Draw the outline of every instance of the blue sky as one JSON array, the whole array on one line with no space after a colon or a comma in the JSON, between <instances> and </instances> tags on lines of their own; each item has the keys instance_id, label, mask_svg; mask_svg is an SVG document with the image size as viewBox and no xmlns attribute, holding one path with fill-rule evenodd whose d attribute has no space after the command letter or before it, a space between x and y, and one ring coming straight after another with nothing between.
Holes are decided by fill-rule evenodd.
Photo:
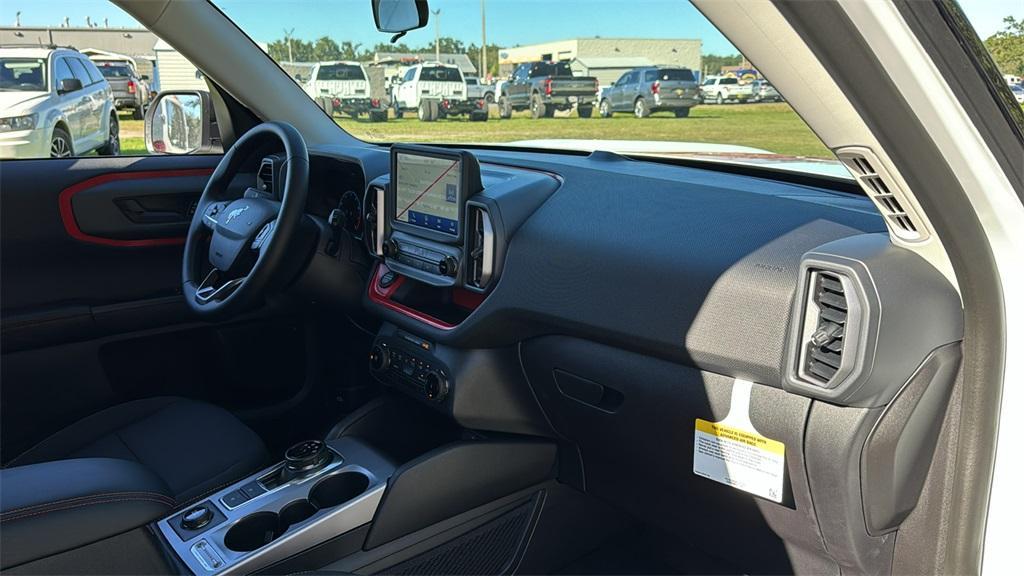
<instances>
[{"instance_id":1,"label":"blue sky","mask_svg":"<svg viewBox=\"0 0 1024 576\"><path fill-rule=\"evenodd\" d=\"M534 43L582 36L672 38L701 38L705 53L729 54L737 51L689 2L678 0L486 0L488 42L504 46ZM373 28L369 0L213 0L257 41L269 41L283 37L285 29L294 29L294 37L308 39L327 35L338 41L350 40L368 46L388 39ZM111 26L138 26L134 19L106 0L1 0L0 21L5 25L14 24L16 11L21 11L22 25L58 25L66 15L74 25L83 25L87 16L100 23L107 17ZM456 37L466 43L480 43L480 0L430 0L431 9L441 9L441 35ZM1002 28L1002 18L1008 14L1024 20L1024 0L960 0L965 12L983 39ZM413 46L427 46L433 42L434 30L430 27L412 32L401 41Z\"/></svg>"}]
</instances>

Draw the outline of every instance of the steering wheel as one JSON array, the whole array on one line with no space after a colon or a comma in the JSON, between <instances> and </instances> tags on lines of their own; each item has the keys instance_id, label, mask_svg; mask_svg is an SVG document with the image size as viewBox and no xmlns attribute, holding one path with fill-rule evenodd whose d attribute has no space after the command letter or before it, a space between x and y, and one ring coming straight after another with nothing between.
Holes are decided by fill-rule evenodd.
<instances>
[{"instance_id":1,"label":"steering wheel","mask_svg":"<svg viewBox=\"0 0 1024 576\"><path fill-rule=\"evenodd\" d=\"M287 258L305 212L309 173L308 151L300 134L290 123L268 122L253 127L237 140L223 157L209 179L197 206L187 235L182 266L183 293L188 306L200 316L209 318L233 315L262 303L268 292L282 288L288 278ZM230 198L229 185L244 163L273 137L283 145L285 156L283 197L279 200L254 188L247 189L241 198ZM208 266L204 266L200 251L209 243L206 255Z\"/></svg>"}]
</instances>

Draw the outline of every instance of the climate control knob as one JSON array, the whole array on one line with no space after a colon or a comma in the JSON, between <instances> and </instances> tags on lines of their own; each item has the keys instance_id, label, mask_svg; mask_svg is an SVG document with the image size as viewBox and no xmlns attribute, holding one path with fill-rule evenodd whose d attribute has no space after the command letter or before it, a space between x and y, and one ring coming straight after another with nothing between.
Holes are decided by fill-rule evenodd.
<instances>
[{"instance_id":1,"label":"climate control knob","mask_svg":"<svg viewBox=\"0 0 1024 576\"><path fill-rule=\"evenodd\" d=\"M453 277L457 276L459 265L458 260L451 256L447 256L438 263L438 271L443 275Z\"/></svg>"},{"instance_id":2,"label":"climate control knob","mask_svg":"<svg viewBox=\"0 0 1024 576\"><path fill-rule=\"evenodd\" d=\"M442 401L447 395L449 391L449 384L447 379L444 374L437 370L432 370L426 375L425 390L426 398L431 401L438 402Z\"/></svg>"},{"instance_id":3,"label":"climate control knob","mask_svg":"<svg viewBox=\"0 0 1024 576\"><path fill-rule=\"evenodd\" d=\"M369 356L369 361L371 370L376 371L381 371L387 369L389 364L389 356L387 350L379 346L374 346L371 350Z\"/></svg>"}]
</instances>

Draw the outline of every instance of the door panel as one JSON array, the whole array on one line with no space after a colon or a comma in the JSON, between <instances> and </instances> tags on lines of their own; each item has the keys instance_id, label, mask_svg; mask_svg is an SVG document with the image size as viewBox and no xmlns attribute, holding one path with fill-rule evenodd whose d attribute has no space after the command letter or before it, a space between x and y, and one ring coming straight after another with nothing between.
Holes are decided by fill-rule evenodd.
<instances>
[{"instance_id":1,"label":"door panel","mask_svg":"<svg viewBox=\"0 0 1024 576\"><path fill-rule=\"evenodd\" d=\"M162 156L158 157L4 161L0 173L0 273L4 279L0 302L2 350L0 400L0 448L6 461L59 428L100 409L130 399L161 395L178 395L212 401L234 410L255 409L269 418L307 388L303 317L288 309L266 310L225 323L202 323L190 315L180 295L182 243L192 203L196 201L220 156ZM255 180L253 173L242 173L232 185L240 190Z\"/></svg>"}]
</instances>

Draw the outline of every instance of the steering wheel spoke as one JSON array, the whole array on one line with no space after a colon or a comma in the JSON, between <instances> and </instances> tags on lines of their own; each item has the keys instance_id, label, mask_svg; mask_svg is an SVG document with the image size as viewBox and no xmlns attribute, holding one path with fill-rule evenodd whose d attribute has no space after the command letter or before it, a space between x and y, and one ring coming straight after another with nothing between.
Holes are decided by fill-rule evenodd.
<instances>
[{"instance_id":1,"label":"steering wheel spoke","mask_svg":"<svg viewBox=\"0 0 1024 576\"><path fill-rule=\"evenodd\" d=\"M204 226L210 230L215 230L219 221L219 217L229 203L230 202L225 201L219 202L211 202L205 206L201 220Z\"/></svg>"},{"instance_id":2,"label":"steering wheel spoke","mask_svg":"<svg viewBox=\"0 0 1024 576\"><path fill-rule=\"evenodd\" d=\"M207 275L196 291L195 296L196 303L203 305L224 300L229 296L246 280L248 276L244 276L221 282L222 272L214 267Z\"/></svg>"}]
</instances>

